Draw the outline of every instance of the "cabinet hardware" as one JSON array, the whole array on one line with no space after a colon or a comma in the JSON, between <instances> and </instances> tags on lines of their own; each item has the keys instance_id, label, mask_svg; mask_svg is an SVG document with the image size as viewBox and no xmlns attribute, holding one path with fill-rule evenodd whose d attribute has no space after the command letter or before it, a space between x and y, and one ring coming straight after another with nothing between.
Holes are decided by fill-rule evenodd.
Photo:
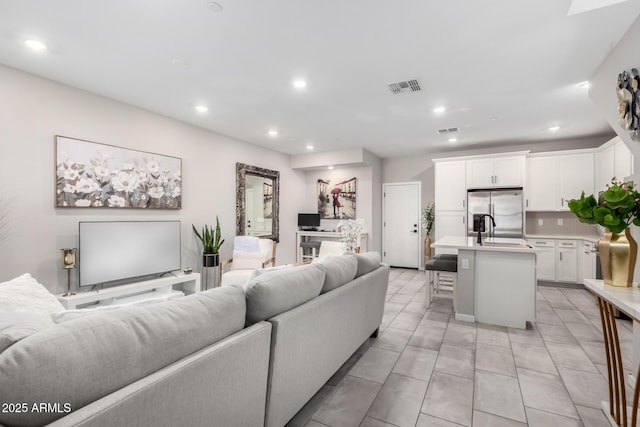
<instances>
[{"instance_id":1,"label":"cabinet hardware","mask_svg":"<svg viewBox=\"0 0 640 427\"><path fill-rule=\"evenodd\" d=\"M560 252L559 256L560 254L560 261L562 261L562 252Z\"/></svg>"},{"instance_id":2,"label":"cabinet hardware","mask_svg":"<svg viewBox=\"0 0 640 427\"><path fill-rule=\"evenodd\" d=\"M526 207L528 207L528 199L526 199Z\"/></svg>"},{"instance_id":3,"label":"cabinet hardware","mask_svg":"<svg viewBox=\"0 0 640 427\"><path fill-rule=\"evenodd\" d=\"M561 198L561 206L564 206L564 198Z\"/></svg>"}]
</instances>

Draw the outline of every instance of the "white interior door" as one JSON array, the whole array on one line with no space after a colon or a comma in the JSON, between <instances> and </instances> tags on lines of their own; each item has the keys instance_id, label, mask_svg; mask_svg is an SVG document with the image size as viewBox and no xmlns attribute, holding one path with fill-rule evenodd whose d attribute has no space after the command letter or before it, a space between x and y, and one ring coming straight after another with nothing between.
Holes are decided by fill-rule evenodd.
<instances>
[{"instance_id":1,"label":"white interior door","mask_svg":"<svg viewBox=\"0 0 640 427\"><path fill-rule=\"evenodd\" d=\"M421 229L420 222L421 186L420 182L383 184L383 261L391 266L413 268L419 268L421 256Z\"/></svg>"}]
</instances>

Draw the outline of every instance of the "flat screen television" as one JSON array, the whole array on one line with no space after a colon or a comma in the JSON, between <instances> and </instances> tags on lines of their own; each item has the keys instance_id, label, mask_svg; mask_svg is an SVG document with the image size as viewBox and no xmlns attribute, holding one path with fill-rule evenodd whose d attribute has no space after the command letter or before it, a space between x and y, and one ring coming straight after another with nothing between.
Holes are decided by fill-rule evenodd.
<instances>
[{"instance_id":1,"label":"flat screen television","mask_svg":"<svg viewBox=\"0 0 640 427\"><path fill-rule=\"evenodd\" d=\"M298 213L298 228L305 230L313 230L320 226L320 213Z\"/></svg>"},{"instance_id":2,"label":"flat screen television","mask_svg":"<svg viewBox=\"0 0 640 427\"><path fill-rule=\"evenodd\" d=\"M97 221L95 222L79 222L79 286L91 286L101 284L111 285L142 280L181 268L181 228L180 221Z\"/></svg>"}]
</instances>

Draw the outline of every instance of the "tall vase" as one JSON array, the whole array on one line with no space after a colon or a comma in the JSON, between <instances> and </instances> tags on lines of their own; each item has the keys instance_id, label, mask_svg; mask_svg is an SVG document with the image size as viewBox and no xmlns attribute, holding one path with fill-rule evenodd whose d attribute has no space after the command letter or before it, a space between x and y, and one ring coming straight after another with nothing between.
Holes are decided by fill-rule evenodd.
<instances>
[{"instance_id":1,"label":"tall vase","mask_svg":"<svg viewBox=\"0 0 640 427\"><path fill-rule=\"evenodd\" d=\"M425 263L429 261L431 257L431 241L430 236L427 235L425 238L424 247L424 261Z\"/></svg>"},{"instance_id":2,"label":"tall vase","mask_svg":"<svg viewBox=\"0 0 640 427\"><path fill-rule=\"evenodd\" d=\"M606 233L600 240L598 248L600 255L600 260L604 283L610 285L624 287L632 286L637 255L637 242L633 239L629 227L622 233Z\"/></svg>"},{"instance_id":3,"label":"tall vase","mask_svg":"<svg viewBox=\"0 0 640 427\"><path fill-rule=\"evenodd\" d=\"M218 275L219 261L219 253L212 254L204 253L202 260L202 266L201 277L202 281L201 286L203 290L207 290L211 288L219 286L217 279Z\"/></svg>"}]
</instances>

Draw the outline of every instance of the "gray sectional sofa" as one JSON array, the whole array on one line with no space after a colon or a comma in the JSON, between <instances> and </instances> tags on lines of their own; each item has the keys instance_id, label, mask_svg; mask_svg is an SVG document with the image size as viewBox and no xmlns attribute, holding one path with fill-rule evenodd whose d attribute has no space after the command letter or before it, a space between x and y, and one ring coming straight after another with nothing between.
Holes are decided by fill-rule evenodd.
<instances>
[{"instance_id":1,"label":"gray sectional sofa","mask_svg":"<svg viewBox=\"0 0 640 427\"><path fill-rule=\"evenodd\" d=\"M257 272L244 289L233 286L215 289L179 299L144 307L132 307L84 316L39 331L18 341L0 353L0 405L13 404L10 411L0 411L0 426L32 426L49 424L55 426L176 426L282 426L292 418L369 336L376 333L382 319L389 272L377 253L329 257L318 263L300 267Z\"/></svg>"}]
</instances>

